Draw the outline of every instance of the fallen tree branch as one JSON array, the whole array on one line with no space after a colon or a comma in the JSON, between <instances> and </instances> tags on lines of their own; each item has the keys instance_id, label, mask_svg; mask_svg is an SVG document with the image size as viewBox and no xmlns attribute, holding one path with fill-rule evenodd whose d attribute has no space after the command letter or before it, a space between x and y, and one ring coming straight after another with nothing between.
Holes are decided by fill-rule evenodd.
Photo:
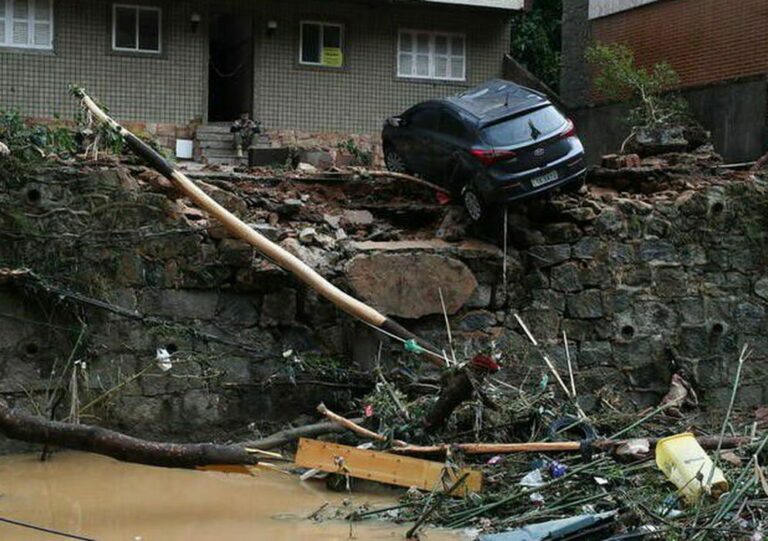
<instances>
[{"instance_id":1,"label":"fallen tree branch","mask_svg":"<svg viewBox=\"0 0 768 541\"><path fill-rule=\"evenodd\" d=\"M238 444L190 443L181 444L149 441L130 436L102 427L48 420L10 407L5 401L0 399L0 433L11 439L105 455L122 461L157 466L187 468L210 465L231 464L245 465L259 463L260 451L279 447L303 437L311 437L334 432L342 432L344 428L335 423L325 422L284 430L262 439Z\"/></svg>"},{"instance_id":2,"label":"fallen tree branch","mask_svg":"<svg viewBox=\"0 0 768 541\"><path fill-rule=\"evenodd\" d=\"M289 429L285 429L264 438L257 440L246 442L244 446L266 450L282 446L295 441L302 437L311 438L326 434L344 432L347 428L334 422L322 422ZM363 418L357 418L349 421L357 423L362 422Z\"/></svg>"},{"instance_id":3,"label":"fallen tree branch","mask_svg":"<svg viewBox=\"0 0 768 541\"><path fill-rule=\"evenodd\" d=\"M439 192L448 193L448 189L415 176L403 173L399 173L388 171L353 168L352 169L360 174L376 178L394 178L420 184Z\"/></svg>"},{"instance_id":4,"label":"fallen tree branch","mask_svg":"<svg viewBox=\"0 0 768 541\"><path fill-rule=\"evenodd\" d=\"M235 444L223 445L208 443L195 443L187 444L163 443L143 440L101 427L47 420L9 407L4 401L0 400L0 433L10 438L27 442L61 447L105 455L124 461L159 466L186 468L216 464L256 464L259 458L247 451L244 446Z\"/></svg>"},{"instance_id":5,"label":"fallen tree branch","mask_svg":"<svg viewBox=\"0 0 768 541\"><path fill-rule=\"evenodd\" d=\"M330 410L322 403L317 408L318 411L331 421L366 438L384 442L388 442L389 438L381 434L376 433L361 426L355 422L335 413ZM393 443L397 447L408 446L408 444L401 440L394 440Z\"/></svg>"}]
</instances>

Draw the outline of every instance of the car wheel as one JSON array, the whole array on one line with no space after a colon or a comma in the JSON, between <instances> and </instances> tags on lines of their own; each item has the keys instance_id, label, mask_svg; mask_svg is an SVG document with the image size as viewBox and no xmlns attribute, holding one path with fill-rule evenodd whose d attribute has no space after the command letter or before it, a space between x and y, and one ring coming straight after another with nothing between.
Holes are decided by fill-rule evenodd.
<instances>
[{"instance_id":1,"label":"car wheel","mask_svg":"<svg viewBox=\"0 0 768 541\"><path fill-rule=\"evenodd\" d=\"M395 150L390 148L385 151L385 155L384 157L387 170L397 173L407 173L407 168L404 160L400 154Z\"/></svg>"},{"instance_id":2,"label":"car wheel","mask_svg":"<svg viewBox=\"0 0 768 541\"><path fill-rule=\"evenodd\" d=\"M481 220L484 217L485 213L484 205L481 197L475 188L468 184L464 189L462 194L464 205L471 219L476 222Z\"/></svg>"}]
</instances>

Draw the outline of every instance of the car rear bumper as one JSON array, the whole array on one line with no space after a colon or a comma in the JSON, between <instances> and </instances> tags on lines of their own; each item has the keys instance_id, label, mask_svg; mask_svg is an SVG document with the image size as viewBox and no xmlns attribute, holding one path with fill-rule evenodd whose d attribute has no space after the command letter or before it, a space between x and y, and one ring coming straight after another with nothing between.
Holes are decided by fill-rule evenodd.
<instances>
[{"instance_id":1,"label":"car rear bumper","mask_svg":"<svg viewBox=\"0 0 768 541\"><path fill-rule=\"evenodd\" d=\"M506 178L495 178L485 174L479 179L478 186L485 202L491 205L508 203L545 193L563 187L584 177L586 173L586 166L583 154L576 156L571 156L557 163L552 164L548 167ZM552 172L557 172L557 179L540 186L532 185L533 180Z\"/></svg>"}]
</instances>

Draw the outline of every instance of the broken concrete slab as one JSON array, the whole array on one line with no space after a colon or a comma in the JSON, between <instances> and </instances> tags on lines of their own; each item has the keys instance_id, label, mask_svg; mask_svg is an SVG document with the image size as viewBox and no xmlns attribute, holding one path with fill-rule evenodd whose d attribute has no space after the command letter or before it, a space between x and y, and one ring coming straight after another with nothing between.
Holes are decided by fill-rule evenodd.
<instances>
[{"instance_id":1,"label":"broken concrete slab","mask_svg":"<svg viewBox=\"0 0 768 541\"><path fill-rule=\"evenodd\" d=\"M354 257L346 267L346 275L353 290L364 299L377 307L387 314L407 318L418 318L426 315L442 313L439 290L442 290L447 312L453 315L470 300L478 285L474 275L462 261L446 256L420 253L402 254L379 253Z\"/></svg>"},{"instance_id":2,"label":"broken concrete slab","mask_svg":"<svg viewBox=\"0 0 768 541\"><path fill-rule=\"evenodd\" d=\"M476 240L468 240L458 243L451 243L438 239L427 239L421 240L387 241L383 242L369 241L351 242L349 246L353 251L364 252L393 252L418 251L430 253L447 253L460 255L464 257L469 256L487 257L491 256L501 258L503 254L499 248L491 244Z\"/></svg>"}]
</instances>

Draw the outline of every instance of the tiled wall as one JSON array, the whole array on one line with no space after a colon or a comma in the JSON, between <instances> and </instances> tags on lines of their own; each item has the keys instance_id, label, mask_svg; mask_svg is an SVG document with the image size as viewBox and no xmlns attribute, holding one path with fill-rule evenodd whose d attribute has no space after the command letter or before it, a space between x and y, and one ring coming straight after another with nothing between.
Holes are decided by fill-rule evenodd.
<instances>
[{"instance_id":1,"label":"tiled wall","mask_svg":"<svg viewBox=\"0 0 768 541\"><path fill-rule=\"evenodd\" d=\"M453 93L489 78L501 76L503 57L509 49L509 16L503 12L460 9L449 9L444 6L421 7L402 5L393 6L383 2L370 3L337 1L309 2L283 0L264 3L257 13L257 57L256 88L256 111L267 127L280 129L298 127L305 130L370 132L380 128L384 119L419 101ZM402 80L396 77L396 39L398 27L467 33L467 83ZM298 64L298 30L301 19L341 22L345 25L345 66L340 70L309 68ZM264 30L267 20L278 21L278 30L269 37Z\"/></svg>"},{"instance_id":2,"label":"tiled wall","mask_svg":"<svg viewBox=\"0 0 768 541\"><path fill-rule=\"evenodd\" d=\"M418 101L448 94L501 74L503 56L509 49L509 15L504 12L437 6L424 7L360 1L250 0L211 2L200 0L134 0L130 1L163 7L163 53L158 57L117 54L110 51L110 2L103 0L55 0L55 25L54 52L30 52L0 48L0 109L17 109L31 116L72 115L75 103L67 94L67 83L78 83L103 102L121 120L183 124L205 116L207 107L208 49L207 24L211 12L229 10L254 18L255 39L254 100L255 115L270 129L367 132L378 131L383 119ZM396 78L396 35L398 27L467 32L467 83L413 82ZM298 66L299 21L303 19L325 20L345 23L345 66L339 72ZM194 32L189 18L194 11L202 14L202 22ZM266 30L267 20L278 21L278 29L269 35Z\"/></svg>"},{"instance_id":3,"label":"tiled wall","mask_svg":"<svg viewBox=\"0 0 768 541\"><path fill-rule=\"evenodd\" d=\"M197 2L187 0L152 2L163 7L163 53L158 56L115 53L111 51L111 3L104 0L54 0L54 51L40 51L0 48L0 109L17 109L31 116L51 116L55 114L71 117L75 110L75 102L67 93L68 83L78 84L107 105L118 119L157 122L186 123L203 113L206 79L201 77L201 68L207 65L207 52L203 26L192 34L189 20ZM130 0L131 4L150 2Z\"/></svg>"}]
</instances>

